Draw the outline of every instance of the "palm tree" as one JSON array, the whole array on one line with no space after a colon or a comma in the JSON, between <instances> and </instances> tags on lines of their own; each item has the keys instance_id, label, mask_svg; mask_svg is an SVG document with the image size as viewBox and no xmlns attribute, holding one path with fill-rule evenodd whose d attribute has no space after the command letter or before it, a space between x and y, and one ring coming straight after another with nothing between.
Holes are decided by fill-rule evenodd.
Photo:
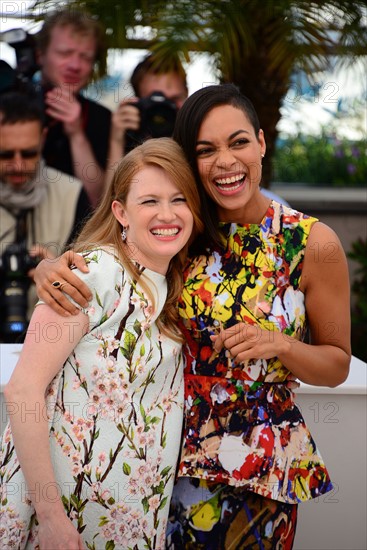
<instances>
[{"instance_id":1,"label":"palm tree","mask_svg":"<svg viewBox=\"0 0 367 550\"><path fill-rule=\"evenodd\" d=\"M263 168L263 182L265 187L269 186L272 176L271 168L277 135L277 124L280 118L280 110L296 70L311 76L318 72L328 70L331 60L346 63L354 61L357 56L366 56L367 50L366 5L360 0L168 0L70 0L68 5L85 8L100 19L107 27L108 46L116 48L148 48L168 60L177 53L189 60L191 51L204 51L212 54L213 66L222 82L234 82L252 101L258 113L267 140L267 153ZM143 26L151 29L151 38L143 40L136 37ZM34 9L36 13L40 6L47 7L56 3L50 0L37 0Z\"/></svg>"}]
</instances>

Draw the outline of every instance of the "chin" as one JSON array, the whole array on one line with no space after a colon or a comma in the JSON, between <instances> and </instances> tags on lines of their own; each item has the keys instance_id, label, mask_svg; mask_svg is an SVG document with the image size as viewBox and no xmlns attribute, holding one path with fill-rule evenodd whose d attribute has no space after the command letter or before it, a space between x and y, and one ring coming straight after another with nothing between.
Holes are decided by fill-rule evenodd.
<instances>
[{"instance_id":1,"label":"chin","mask_svg":"<svg viewBox=\"0 0 367 550\"><path fill-rule=\"evenodd\" d=\"M27 186L28 184L33 178L27 178L20 182L19 181L15 182L10 180L6 181L5 179L5 182L9 185L10 185L15 192L20 192L24 190Z\"/></svg>"},{"instance_id":2,"label":"chin","mask_svg":"<svg viewBox=\"0 0 367 550\"><path fill-rule=\"evenodd\" d=\"M14 193L21 193L23 190L24 192L25 184L10 184L12 188L12 191L14 191Z\"/></svg>"}]
</instances>

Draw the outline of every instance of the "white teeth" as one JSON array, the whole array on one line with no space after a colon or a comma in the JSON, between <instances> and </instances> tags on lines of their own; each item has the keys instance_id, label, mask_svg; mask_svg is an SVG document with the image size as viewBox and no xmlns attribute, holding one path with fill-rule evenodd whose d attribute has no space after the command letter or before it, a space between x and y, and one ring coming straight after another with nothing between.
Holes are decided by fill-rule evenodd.
<instances>
[{"instance_id":1,"label":"white teeth","mask_svg":"<svg viewBox=\"0 0 367 550\"><path fill-rule=\"evenodd\" d=\"M222 185L218 185L218 188L223 190L227 190L228 192L228 190L233 191L237 190L240 186L240 184L236 184L238 185L233 185L229 188L226 188L226 187Z\"/></svg>"},{"instance_id":2,"label":"white teeth","mask_svg":"<svg viewBox=\"0 0 367 550\"><path fill-rule=\"evenodd\" d=\"M217 179L216 178L216 183L220 185L236 183L237 182L245 177L245 174L240 174L235 176Z\"/></svg>"},{"instance_id":3,"label":"white teeth","mask_svg":"<svg viewBox=\"0 0 367 550\"><path fill-rule=\"evenodd\" d=\"M165 229L162 228L162 229L151 230L154 235L168 236L172 236L176 235L179 231L177 228Z\"/></svg>"}]
</instances>

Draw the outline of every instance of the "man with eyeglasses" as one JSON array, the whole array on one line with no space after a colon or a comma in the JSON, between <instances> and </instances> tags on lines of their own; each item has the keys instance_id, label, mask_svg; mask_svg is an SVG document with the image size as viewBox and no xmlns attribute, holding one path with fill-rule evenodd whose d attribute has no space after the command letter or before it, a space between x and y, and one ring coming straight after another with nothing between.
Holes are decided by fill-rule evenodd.
<instances>
[{"instance_id":1,"label":"man with eyeglasses","mask_svg":"<svg viewBox=\"0 0 367 550\"><path fill-rule=\"evenodd\" d=\"M46 132L43 127L43 114L36 96L15 92L8 92L0 95L0 277L0 304L1 314L0 329L6 315L6 304L12 306L8 298L9 294L21 276L32 279L33 270L24 268L25 273L13 263L19 263L26 266L25 257L35 256L39 259L57 257L63 250L64 246L76 233L78 225L92 209L80 181L46 165L41 153ZM37 301L37 297L32 285L28 294L28 314ZM13 256L9 255L9 250L15 250L14 245L18 251ZM18 298L15 293L13 305Z\"/></svg>"}]
</instances>

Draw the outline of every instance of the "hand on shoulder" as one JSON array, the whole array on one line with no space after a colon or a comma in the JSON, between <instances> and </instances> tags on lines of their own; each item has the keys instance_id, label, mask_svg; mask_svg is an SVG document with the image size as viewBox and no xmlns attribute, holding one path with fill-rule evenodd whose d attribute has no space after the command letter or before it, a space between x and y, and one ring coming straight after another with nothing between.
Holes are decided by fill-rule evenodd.
<instances>
[{"instance_id":1,"label":"hand on shoulder","mask_svg":"<svg viewBox=\"0 0 367 550\"><path fill-rule=\"evenodd\" d=\"M75 315L79 313L79 309L72 303L68 299L64 294L68 295L83 308L88 307L88 302L91 298L91 293L89 289L69 267L74 264L81 271L87 273L88 269L86 262L82 256L70 250L66 252L57 259L50 260L46 259L40 262L35 270L34 277L39 298L52 308L56 312L64 316ZM63 286L61 292L60 287L54 285L55 282L60 282Z\"/></svg>"}]
</instances>

